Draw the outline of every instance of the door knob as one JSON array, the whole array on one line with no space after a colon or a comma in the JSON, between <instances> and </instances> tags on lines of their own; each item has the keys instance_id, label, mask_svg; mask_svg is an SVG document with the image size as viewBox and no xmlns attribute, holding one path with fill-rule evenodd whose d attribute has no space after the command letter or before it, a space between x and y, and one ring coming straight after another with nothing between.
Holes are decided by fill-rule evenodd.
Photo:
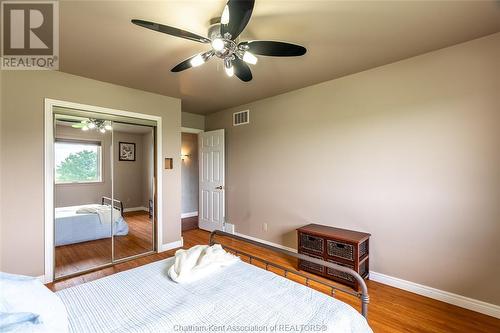
<instances>
[{"instance_id":1,"label":"door knob","mask_svg":"<svg viewBox=\"0 0 500 333\"><path fill-rule=\"evenodd\" d=\"M222 184L221 186L216 187L215 189L222 190L223 188Z\"/></svg>"}]
</instances>

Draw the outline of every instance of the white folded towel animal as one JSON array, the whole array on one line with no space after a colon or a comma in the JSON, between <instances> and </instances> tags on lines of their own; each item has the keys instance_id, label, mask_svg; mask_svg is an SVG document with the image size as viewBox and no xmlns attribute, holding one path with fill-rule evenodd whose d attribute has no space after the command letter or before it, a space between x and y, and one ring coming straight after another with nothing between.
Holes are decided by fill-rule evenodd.
<instances>
[{"instance_id":1,"label":"white folded towel animal","mask_svg":"<svg viewBox=\"0 0 500 333\"><path fill-rule=\"evenodd\" d=\"M174 281L178 283L186 283L194 281L207 276L222 268L232 264L238 261L239 257L233 255L225 251L219 243L212 246L204 245L197 245L187 250L180 249L175 252L175 263L169 268L168 273L169 277Z\"/></svg>"}]
</instances>

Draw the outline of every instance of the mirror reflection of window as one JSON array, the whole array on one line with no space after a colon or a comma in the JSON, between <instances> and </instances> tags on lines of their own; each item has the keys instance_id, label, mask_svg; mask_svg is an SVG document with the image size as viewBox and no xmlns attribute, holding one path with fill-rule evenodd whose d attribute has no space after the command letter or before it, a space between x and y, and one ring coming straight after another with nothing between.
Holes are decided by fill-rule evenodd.
<instances>
[{"instance_id":1,"label":"mirror reflection of window","mask_svg":"<svg viewBox=\"0 0 500 333\"><path fill-rule=\"evenodd\" d=\"M89 142L73 140L57 140L55 144L55 174L56 184L73 183L102 182L102 154L100 142Z\"/></svg>"}]
</instances>

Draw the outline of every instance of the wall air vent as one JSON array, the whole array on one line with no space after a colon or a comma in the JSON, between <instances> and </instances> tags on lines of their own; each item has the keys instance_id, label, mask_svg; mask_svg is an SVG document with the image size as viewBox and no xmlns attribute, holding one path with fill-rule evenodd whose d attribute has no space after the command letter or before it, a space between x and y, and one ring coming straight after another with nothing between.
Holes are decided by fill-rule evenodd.
<instances>
[{"instance_id":1,"label":"wall air vent","mask_svg":"<svg viewBox=\"0 0 500 333\"><path fill-rule=\"evenodd\" d=\"M233 114L233 126L237 126L247 124L249 124L249 110L244 110L246 111L242 111L234 113Z\"/></svg>"}]
</instances>

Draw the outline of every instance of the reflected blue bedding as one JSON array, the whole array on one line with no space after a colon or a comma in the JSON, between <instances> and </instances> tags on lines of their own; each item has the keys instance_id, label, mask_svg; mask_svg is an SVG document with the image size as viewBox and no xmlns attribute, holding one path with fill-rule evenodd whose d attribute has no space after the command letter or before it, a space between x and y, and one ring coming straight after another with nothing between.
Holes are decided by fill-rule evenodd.
<instances>
[{"instance_id":1,"label":"reflected blue bedding","mask_svg":"<svg viewBox=\"0 0 500 333\"><path fill-rule=\"evenodd\" d=\"M111 237L111 225L110 221L101 221L99 215L94 213L76 213L79 209L95 205L85 205L79 206L60 207L55 209L55 245L57 246L77 243ZM128 235L128 225L121 215L114 217L113 233L117 236ZM119 214L119 211L114 210L115 214Z\"/></svg>"}]
</instances>

